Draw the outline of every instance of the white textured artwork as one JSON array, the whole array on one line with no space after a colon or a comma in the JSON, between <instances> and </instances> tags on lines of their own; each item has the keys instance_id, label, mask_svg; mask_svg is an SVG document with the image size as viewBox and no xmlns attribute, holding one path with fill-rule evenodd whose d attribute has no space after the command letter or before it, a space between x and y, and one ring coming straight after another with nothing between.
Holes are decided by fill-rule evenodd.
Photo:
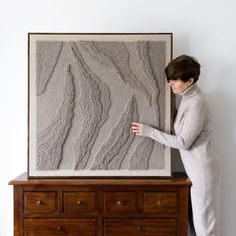
<instances>
[{"instance_id":1,"label":"white textured artwork","mask_svg":"<svg viewBox=\"0 0 236 236\"><path fill-rule=\"evenodd\" d=\"M171 176L170 149L148 138L136 136L131 132L131 122L136 121L147 123L164 131L170 131L170 91L165 78L164 69L171 59L171 49L172 34L43 34L29 33L29 149L28 164L29 177L46 177L55 176L59 177L120 176Z\"/></svg>"}]
</instances>

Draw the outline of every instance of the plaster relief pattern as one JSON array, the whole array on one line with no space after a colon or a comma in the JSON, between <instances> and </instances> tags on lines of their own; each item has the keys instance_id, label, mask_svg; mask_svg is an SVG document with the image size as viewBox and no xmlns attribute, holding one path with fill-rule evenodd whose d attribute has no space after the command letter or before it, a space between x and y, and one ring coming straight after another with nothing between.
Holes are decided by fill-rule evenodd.
<instances>
[{"instance_id":1,"label":"plaster relief pattern","mask_svg":"<svg viewBox=\"0 0 236 236\"><path fill-rule=\"evenodd\" d=\"M151 59L149 54L149 50L150 46L148 42L138 41L136 46L137 50L138 57L141 62L143 71L146 75L151 87L152 95L151 105L155 107L155 111L156 119L158 123L157 125L159 125L160 121L160 109L158 103L158 99L160 94L160 90L164 88L162 87L159 88L158 81L155 76L154 72L151 65Z\"/></svg>"},{"instance_id":2,"label":"plaster relief pattern","mask_svg":"<svg viewBox=\"0 0 236 236\"><path fill-rule=\"evenodd\" d=\"M169 159L164 155L169 155L164 146L147 138L134 135L131 129L131 122L138 121L149 124L162 130L166 128L166 116L169 115L166 109L166 84L164 74L166 62L166 41L145 40L141 37L137 40L112 40L113 35L107 39L102 37L98 40L76 35L70 35L67 39L67 35L40 35L30 48L30 75L32 79L30 83L30 147L29 151L30 173L36 176L46 175L51 176L100 176L120 175L124 176L145 175L149 170L153 176L159 171L164 175Z\"/></svg>"},{"instance_id":3,"label":"plaster relief pattern","mask_svg":"<svg viewBox=\"0 0 236 236\"><path fill-rule=\"evenodd\" d=\"M59 59L60 54L62 50L63 43L61 42L42 42L39 44L37 44L37 52L36 56L37 60L37 95L41 95L45 91L47 84L51 77L53 73L55 67Z\"/></svg>"},{"instance_id":4,"label":"plaster relief pattern","mask_svg":"<svg viewBox=\"0 0 236 236\"><path fill-rule=\"evenodd\" d=\"M146 170L148 169L149 159L151 155L153 149L154 143L155 142L151 139L144 139L137 147L131 159L130 165L130 169L133 170Z\"/></svg>"},{"instance_id":5,"label":"plaster relief pattern","mask_svg":"<svg viewBox=\"0 0 236 236\"><path fill-rule=\"evenodd\" d=\"M137 104L134 96L132 96L129 101L125 110L120 120L117 124L113 129L108 140L101 148L96 156L95 161L93 164L91 169L95 170L98 169L102 169L106 170L111 169L120 169L120 167L124 157L133 141L134 135L131 130L131 122L138 119Z\"/></svg>"},{"instance_id":6,"label":"plaster relief pattern","mask_svg":"<svg viewBox=\"0 0 236 236\"><path fill-rule=\"evenodd\" d=\"M102 125L104 124L108 117L108 111L111 104L109 88L102 82L96 74L92 73L89 68L86 64L81 55L78 48L74 42L71 47L72 53L74 55L76 66L80 76L79 77L82 85L81 89L80 102L80 109L83 116L83 124L79 136L73 145L75 157L75 169L83 169L86 165L91 153L91 149L98 135L98 133Z\"/></svg>"},{"instance_id":7,"label":"plaster relief pattern","mask_svg":"<svg viewBox=\"0 0 236 236\"><path fill-rule=\"evenodd\" d=\"M73 76L70 71L70 66L67 66L65 73L65 81L63 89L63 101L57 115L54 120L50 123L46 129L38 133L37 138L37 169L44 170L54 170L58 169L62 158L62 153L63 145L67 137L69 129L72 125L73 112L74 104L74 89Z\"/></svg>"},{"instance_id":8,"label":"plaster relief pattern","mask_svg":"<svg viewBox=\"0 0 236 236\"><path fill-rule=\"evenodd\" d=\"M82 45L93 58L103 65L109 67L119 74L121 79L131 87L137 89L140 93L144 95L149 103L149 105L151 101L151 97L147 90L141 81L138 80L136 76L131 69L129 64L130 56L128 51L124 43L120 42L83 42Z\"/></svg>"}]
</instances>

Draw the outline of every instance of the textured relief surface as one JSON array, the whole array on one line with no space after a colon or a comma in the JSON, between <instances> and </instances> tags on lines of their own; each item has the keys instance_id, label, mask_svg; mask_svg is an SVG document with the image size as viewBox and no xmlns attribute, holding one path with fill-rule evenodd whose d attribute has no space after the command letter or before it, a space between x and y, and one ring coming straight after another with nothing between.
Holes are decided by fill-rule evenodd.
<instances>
[{"instance_id":1,"label":"textured relief surface","mask_svg":"<svg viewBox=\"0 0 236 236\"><path fill-rule=\"evenodd\" d=\"M158 80L158 77L161 77L160 73L156 73L153 69L151 59L152 61L152 57L150 57L150 53L152 52L152 42L139 41L136 46L137 50L138 57L141 62L143 71L146 75L151 87L152 91L152 98L151 105L155 107L155 113L158 127L160 124L160 108L159 104L160 94L161 89L163 92L164 88L164 83L161 84L161 83L157 81L161 81L160 79ZM163 52L161 50L161 55L157 56L156 61L160 61L160 57L164 58L165 56ZM158 68L158 66L156 67L158 71L162 68ZM156 54L154 54L155 58Z\"/></svg>"},{"instance_id":2,"label":"textured relief surface","mask_svg":"<svg viewBox=\"0 0 236 236\"><path fill-rule=\"evenodd\" d=\"M155 99L153 105L152 105L155 111L156 115L156 117L159 117L157 127L161 127L162 130L164 127L164 123L165 111L164 113L165 108L164 104L165 104L165 75L164 71L165 67L165 56L166 54L165 47L166 49L165 42L157 42L149 41L148 44L148 52L150 60L151 67L153 68L153 72L157 83L156 91L158 95ZM155 96L155 90L153 90L153 96ZM158 89L159 87L159 91L157 91Z\"/></svg>"},{"instance_id":3,"label":"textured relief surface","mask_svg":"<svg viewBox=\"0 0 236 236\"><path fill-rule=\"evenodd\" d=\"M82 42L82 47L88 52L90 56L96 60L101 64L107 67L112 69L120 75L121 79L131 87L136 89L145 96L149 103L151 102L151 97L144 85L143 85L141 81L138 80L130 67L129 62L129 58L130 56L128 51L124 43L120 42Z\"/></svg>"},{"instance_id":4,"label":"textured relief surface","mask_svg":"<svg viewBox=\"0 0 236 236\"><path fill-rule=\"evenodd\" d=\"M137 147L131 159L130 165L130 169L133 170L147 170L148 168L149 160L153 149L154 143L155 142L151 139L144 139Z\"/></svg>"},{"instance_id":5,"label":"textured relief surface","mask_svg":"<svg viewBox=\"0 0 236 236\"><path fill-rule=\"evenodd\" d=\"M64 86L63 91L63 101L61 105L60 109L55 119L50 123L46 129L38 133L37 138L37 170L55 170L59 168L60 162L62 158L62 153L63 145L67 137L68 132L72 124L74 102L74 89L73 76L70 72L70 66L68 66L66 70L66 77Z\"/></svg>"},{"instance_id":6,"label":"textured relief surface","mask_svg":"<svg viewBox=\"0 0 236 236\"><path fill-rule=\"evenodd\" d=\"M118 68L114 63L111 58L107 55L106 55L102 52L99 51L95 44L95 42L91 41L83 41L79 42L80 47L87 53L88 53L91 58L95 60L100 64L106 67L111 69L120 74L120 72Z\"/></svg>"},{"instance_id":7,"label":"textured relief surface","mask_svg":"<svg viewBox=\"0 0 236 236\"><path fill-rule=\"evenodd\" d=\"M59 59L60 54L62 50L63 43L61 42L50 42L44 41L37 44L36 56L37 60L37 75L36 79L37 83L36 89L37 87L37 95L41 95L45 90L48 82L50 79L53 73L55 67Z\"/></svg>"},{"instance_id":8,"label":"textured relief surface","mask_svg":"<svg viewBox=\"0 0 236 236\"><path fill-rule=\"evenodd\" d=\"M135 173L135 169L141 175L148 170L161 171L165 169L165 151L164 146L145 137L135 136L131 130L131 122L138 121L146 123L163 130L166 124L165 97L165 77L164 72L166 60L165 42L160 41L144 40L124 41L86 40L82 36L81 40L63 40L55 36L55 40L39 40L36 44L35 51L32 55L35 60L33 78L35 78L34 91L35 97L31 98L36 106L34 117L35 125L32 129L35 136L34 150L29 150L33 160L31 167L38 174L44 173L57 176L63 175L76 176L94 176L98 173L114 173L119 176L119 173Z\"/></svg>"},{"instance_id":9,"label":"textured relief surface","mask_svg":"<svg viewBox=\"0 0 236 236\"><path fill-rule=\"evenodd\" d=\"M137 108L136 100L134 96L132 96L126 108L126 109L117 125L114 127L108 140L101 148L96 156L95 161L92 166L92 170L101 169L120 169L121 164L125 155L127 152L134 138L134 134L132 134L131 129L131 122L138 119Z\"/></svg>"},{"instance_id":10,"label":"textured relief surface","mask_svg":"<svg viewBox=\"0 0 236 236\"><path fill-rule=\"evenodd\" d=\"M81 91L80 102L80 106L81 112L83 116L83 125L81 129L80 135L76 141L74 145L75 160L75 169L82 169L85 167L90 156L91 151L90 151L98 135L100 127L104 124L108 117L108 111L111 103L110 100L110 94L109 89L95 74L91 72L86 64L83 59L75 43L71 47L72 52L75 58L75 62L77 66L79 73L82 86Z\"/></svg>"}]
</instances>

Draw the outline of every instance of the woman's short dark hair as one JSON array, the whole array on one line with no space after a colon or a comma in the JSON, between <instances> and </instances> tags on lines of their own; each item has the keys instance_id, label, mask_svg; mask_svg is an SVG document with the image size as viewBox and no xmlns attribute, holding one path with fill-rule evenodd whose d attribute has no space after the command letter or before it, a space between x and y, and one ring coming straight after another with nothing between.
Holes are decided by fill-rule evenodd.
<instances>
[{"instance_id":1,"label":"woman's short dark hair","mask_svg":"<svg viewBox=\"0 0 236 236\"><path fill-rule=\"evenodd\" d=\"M198 80L200 73L200 68L201 66L197 60L193 57L185 55L183 55L176 58L168 64L168 65L165 70L166 77L168 82L170 81L168 80L175 80L179 79L185 82L192 78L194 78L194 83Z\"/></svg>"}]
</instances>

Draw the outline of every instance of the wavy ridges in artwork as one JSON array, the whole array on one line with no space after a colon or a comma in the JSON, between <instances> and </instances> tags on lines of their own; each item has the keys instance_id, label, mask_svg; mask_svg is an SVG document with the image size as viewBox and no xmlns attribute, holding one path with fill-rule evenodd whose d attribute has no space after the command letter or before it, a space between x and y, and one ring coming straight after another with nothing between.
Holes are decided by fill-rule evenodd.
<instances>
[{"instance_id":1,"label":"wavy ridges in artwork","mask_svg":"<svg viewBox=\"0 0 236 236\"><path fill-rule=\"evenodd\" d=\"M63 144L64 144L68 134L69 130L72 125L72 120L74 113L73 114L75 92L74 87L73 76L70 71L70 66L68 66L65 73L66 77L63 89L63 101L59 111L55 119L50 123L46 129L38 133L37 138L37 170L58 170L62 157Z\"/></svg>"},{"instance_id":2,"label":"wavy ridges in artwork","mask_svg":"<svg viewBox=\"0 0 236 236\"><path fill-rule=\"evenodd\" d=\"M148 42L144 41L138 41L136 44L136 48L139 60L141 61L142 67L143 70L147 77L150 84L150 86L152 89L152 106L156 107L155 108L155 113L156 119L158 122L158 126L160 123L160 108L158 104L158 98L160 94L160 89L158 83L158 79L156 78L151 65L149 54L149 47Z\"/></svg>"},{"instance_id":3,"label":"wavy ridges in artwork","mask_svg":"<svg viewBox=\"0 0 236 236\"><path fill-rule=\"evenodd\" d=\"M148 168L149 160L153 149L154 143L154 141L148 138L144 138L144 139L137 147L131 159L130 164L130 169L133 170L147 170Z\"/></svg>"},{"instance_id":4,"label":"wavy ridges in artwork","mask_svg":"<svg viewBox=\"0 0 236 236\"><path fill-rule=\"evenodd\" d=\"M62 49L63 43L61 42L54 42L42 41L37 43L37 47L36 51L37 55L36 54L37 62L37 69L36 67L37 72L37 76L36 81L37 85L36 86L36 90L37 95L39 95L43 94L56 66L58 62Z\"/></svg>"},{"instance_id":5,"label":"wavy ridges in artwork","mask_svg":"<svg viewBox=\"0 0 236 236\"><path fill-rule=\"evenodd\" d=\"M75 142L73 147L75 155L75 164L74 169L84 169L90 157L91 149L98 135L99 130L108 118L108 111L111 104L110 97L110 93L109 89L101 80L98 76L91 72L83 59L79 50L75 43L71 45L72 54L74 55L76 67L79 72L82 86L81 91L80 104L81 112L83 116L83 125L79 137Z\"/></svg>"},{"instance_id":6,"label":"wavy ridges in artwork","mask_svg":"<svg viewBox=\"0 0 236 236\"><path fill-rule=\"evenodd\" d=\"M86 51L91 58L95 59L98 63L102 65L110 68L120 75L121 79L131 87L136 89L137 90L145 96L149 104L151 104L151 97L149 93L141 81L139 81L131 69L130 65L129 64L129 53L124 43L120 42L114 42L82 41L84 42L80 42L81 47Z\"/></svg>"},{"instance_id":7,"label":"wavy ridges in artwork","mask_svg":"<svg viewBox=\"0 0 236 236\"><path fill-rule=\"evenodd\" d=\"M99 51L97 47L96 47L94 42L92 41L80 41L79 44L82 49L92 58L98 62L99 64L109 68L120 74L120 72L119 70L110 57Z\"/></svg>"},{"instance_id":8,"label":"wavy ridges in artwork","mask_svg":"<svg viewBox=\"0 0 236 236\"><path fill-rule=\"evenodd\" d=\"M108 140L101 148L97 154L91 168L92 170L105 169L107 170L110 169L116 170L121 168L121 164L133 141L135 135L131 131L131 122L138 119L137 105L136 101L135 96L132 96L129 101L125 111L121 117L120 121L117 124L113 129L111 134Z\"/></svg>"}]
</instances>

